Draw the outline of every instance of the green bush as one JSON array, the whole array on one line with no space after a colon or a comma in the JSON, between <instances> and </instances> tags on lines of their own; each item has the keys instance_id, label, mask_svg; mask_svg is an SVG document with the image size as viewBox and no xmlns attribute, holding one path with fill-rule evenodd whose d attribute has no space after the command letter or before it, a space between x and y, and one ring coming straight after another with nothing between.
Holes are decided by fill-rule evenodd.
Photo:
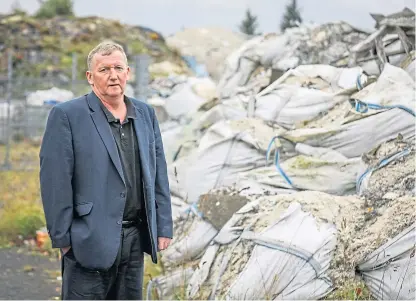
<instances>
[{"instance_id":1,"label":"green bush","mask_svg":"<svg viewBox=\"0 0 416 301\"><path fill-rule=\"evenodd\" d=\"M17 202L22 206L10 206L5 210L1 212L0 217L0 240L4 242L16 241L19 236L22 236L24 239L29 238L36 238L36 231L40 228L45 225L44 216L43 211L41 207L34 204L24 204L21 202Z\"/></svg>"},{"instance_id":2,"label":"green bush","mask_svg":"<svg viewBox=\"0 0 416 301\"><path fill-rule=\"evenodd\" d=\"M73 2L70 0L45 0L41 5L39 9L36 14L37 19L38 18L52 18L56 16L74 16L73 9Z\"/></svg>"}]
</instances>

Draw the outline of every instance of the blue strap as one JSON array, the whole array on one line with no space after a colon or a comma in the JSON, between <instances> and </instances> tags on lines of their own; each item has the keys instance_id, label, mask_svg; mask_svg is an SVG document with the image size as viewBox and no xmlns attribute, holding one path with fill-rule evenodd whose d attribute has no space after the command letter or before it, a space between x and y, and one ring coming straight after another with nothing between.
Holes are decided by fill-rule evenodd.
<instances>
[{"instance_id":1,"label":"blue strap","mask_svg":"<svg viewBox=\"0 0 416 301\"><path fill-rule=\"evenodd\" d=\"M368 174L382 168L387 165L391 162L407 155L410 153L410 149L406 149L402 151L385 158L378 163L375 167L369 167L358 179L356 184L356 188L357 194L358 194L361 187L363 181L367 175Z\"/></svg>"},{"instance_id":2,"label":"blue strap","mask_svg":"<svg viewBox=\"0 0 416 301\"><path fill-rule=\"evenodd\" d=\"M195 203L192 203L189 207L184 210L184 213L188 213L192 212L193 213L201 218L203 217L203 213L198 210L197 206L197 202L193 202Z\"/></svg>"},{"instance_id":3,"label":"blue strap","mask_svg":"<svg viewBox=\"0 0 416 301\"><path fill-rule=\"evenodd\" d=\"M278 148L274 148L275 157L274 158L274 164L277 170L280 174L285 180L289 185L293 187L292 181L290 179L280 166L279 159L280 156ZM280 136L277 136L273 137L268 146L267 152L266 155L266 160L268 163L270 156L270 152L271 154L273 144L276 139L281 138Z\"/></svg>"},{"instance_id":4,"label":"blue strap","mask_svg":"<svg viewBox=\"0 0 416 301\"><path fill-rule=\"evenodd\" d=\"M388 109L399 108L407 112L413 116L416 117L415 112L411 109L401 105L384 106L376 104L361 101L361 100L356 99L352 99L353 103L354 101L355 110L360 113L367 113L369 109L373 109L377 110Z\"/></svg>"},{"instance_id":5,"label":"blue strap","mask_svg":"<svg viewBox=\"0 0 416 301\"><path fill-rule=\"evenodd\" d=\"M356 86L358 90L362 90L364 88L361 83L361 74L359 74L358 76L357 74L356 82Z\"/></svg>"}]
</instances>

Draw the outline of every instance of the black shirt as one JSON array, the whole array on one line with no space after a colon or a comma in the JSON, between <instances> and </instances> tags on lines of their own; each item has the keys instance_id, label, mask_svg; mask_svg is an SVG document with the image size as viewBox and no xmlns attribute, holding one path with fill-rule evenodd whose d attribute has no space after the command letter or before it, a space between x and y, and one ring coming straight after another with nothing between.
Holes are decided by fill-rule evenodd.
<instances>
[{"instance_id":1,"label":"black shirt","mask_svg":"<svg viewBox=\"0 0 416 301\"><path fill-rule=\"evenodd\" d=\"M140 158L136 133L134 126L134 119L137 118L135 109L129 98L125 97L124 101L125 101L127 109L127 114L125 119L122 124L119 119L115 118L113 114L101 103L101 106L106 116L113 134L117 147L122 166L127 189L126 194L126 202L124 211L123 220L132 221L136 221L138 216L138 211L142 209L143 203L143 197Z\"/></svg>"}]
</instances>

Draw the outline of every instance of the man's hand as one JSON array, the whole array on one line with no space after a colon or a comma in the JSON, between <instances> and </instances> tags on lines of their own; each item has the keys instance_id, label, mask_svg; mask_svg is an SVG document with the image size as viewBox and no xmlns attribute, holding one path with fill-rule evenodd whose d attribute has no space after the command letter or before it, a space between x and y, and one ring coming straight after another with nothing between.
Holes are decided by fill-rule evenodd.
<instances>
[{"instance_id":1,"label":"man's hand","mask_svg":"<svg viewBox=\"0 0 416 301\"><path fill-rule=\"evenodd\" d=\"M171 239L170 238L162 237L158 237L158 250L161 251L166 249L169 245L171 241Z\"/></svg>"},{"instance_id":2,"label":"man's hand","mask_svg":"<svg viewBox=\"0 0 416 301\"><path fill-rule=\"evenodd\" d=\"M71 248L71 246L69 246L67 247L61 248L62 254L63 255L65 255Z\"/></svg>"}]
</instances>

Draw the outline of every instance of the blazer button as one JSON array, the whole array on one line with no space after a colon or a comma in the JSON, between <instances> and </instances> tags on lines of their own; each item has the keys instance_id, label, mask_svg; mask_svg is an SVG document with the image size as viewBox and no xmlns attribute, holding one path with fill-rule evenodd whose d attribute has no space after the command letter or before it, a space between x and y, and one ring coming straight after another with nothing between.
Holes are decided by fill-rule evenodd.
<instances>
[{"instance_id":1,"label":"blazer button","mask_svg":"<svg viewBox=\"0 0 416 301\"><path fill-rule=\"evenodd\" d=\"M122 222L121 221L117 221L117 224L120 225L121 225Z\"/></svg>"},{"instance_id":2,"label":"blazer button","mask_svg":"<svg viewBox=\"0 0 416 301\"><path fill-rule=\"evenodd\" d=\"M125 193L120 193L120 197L124 198L125 197Z\"/></svg>"}]
</instances>

